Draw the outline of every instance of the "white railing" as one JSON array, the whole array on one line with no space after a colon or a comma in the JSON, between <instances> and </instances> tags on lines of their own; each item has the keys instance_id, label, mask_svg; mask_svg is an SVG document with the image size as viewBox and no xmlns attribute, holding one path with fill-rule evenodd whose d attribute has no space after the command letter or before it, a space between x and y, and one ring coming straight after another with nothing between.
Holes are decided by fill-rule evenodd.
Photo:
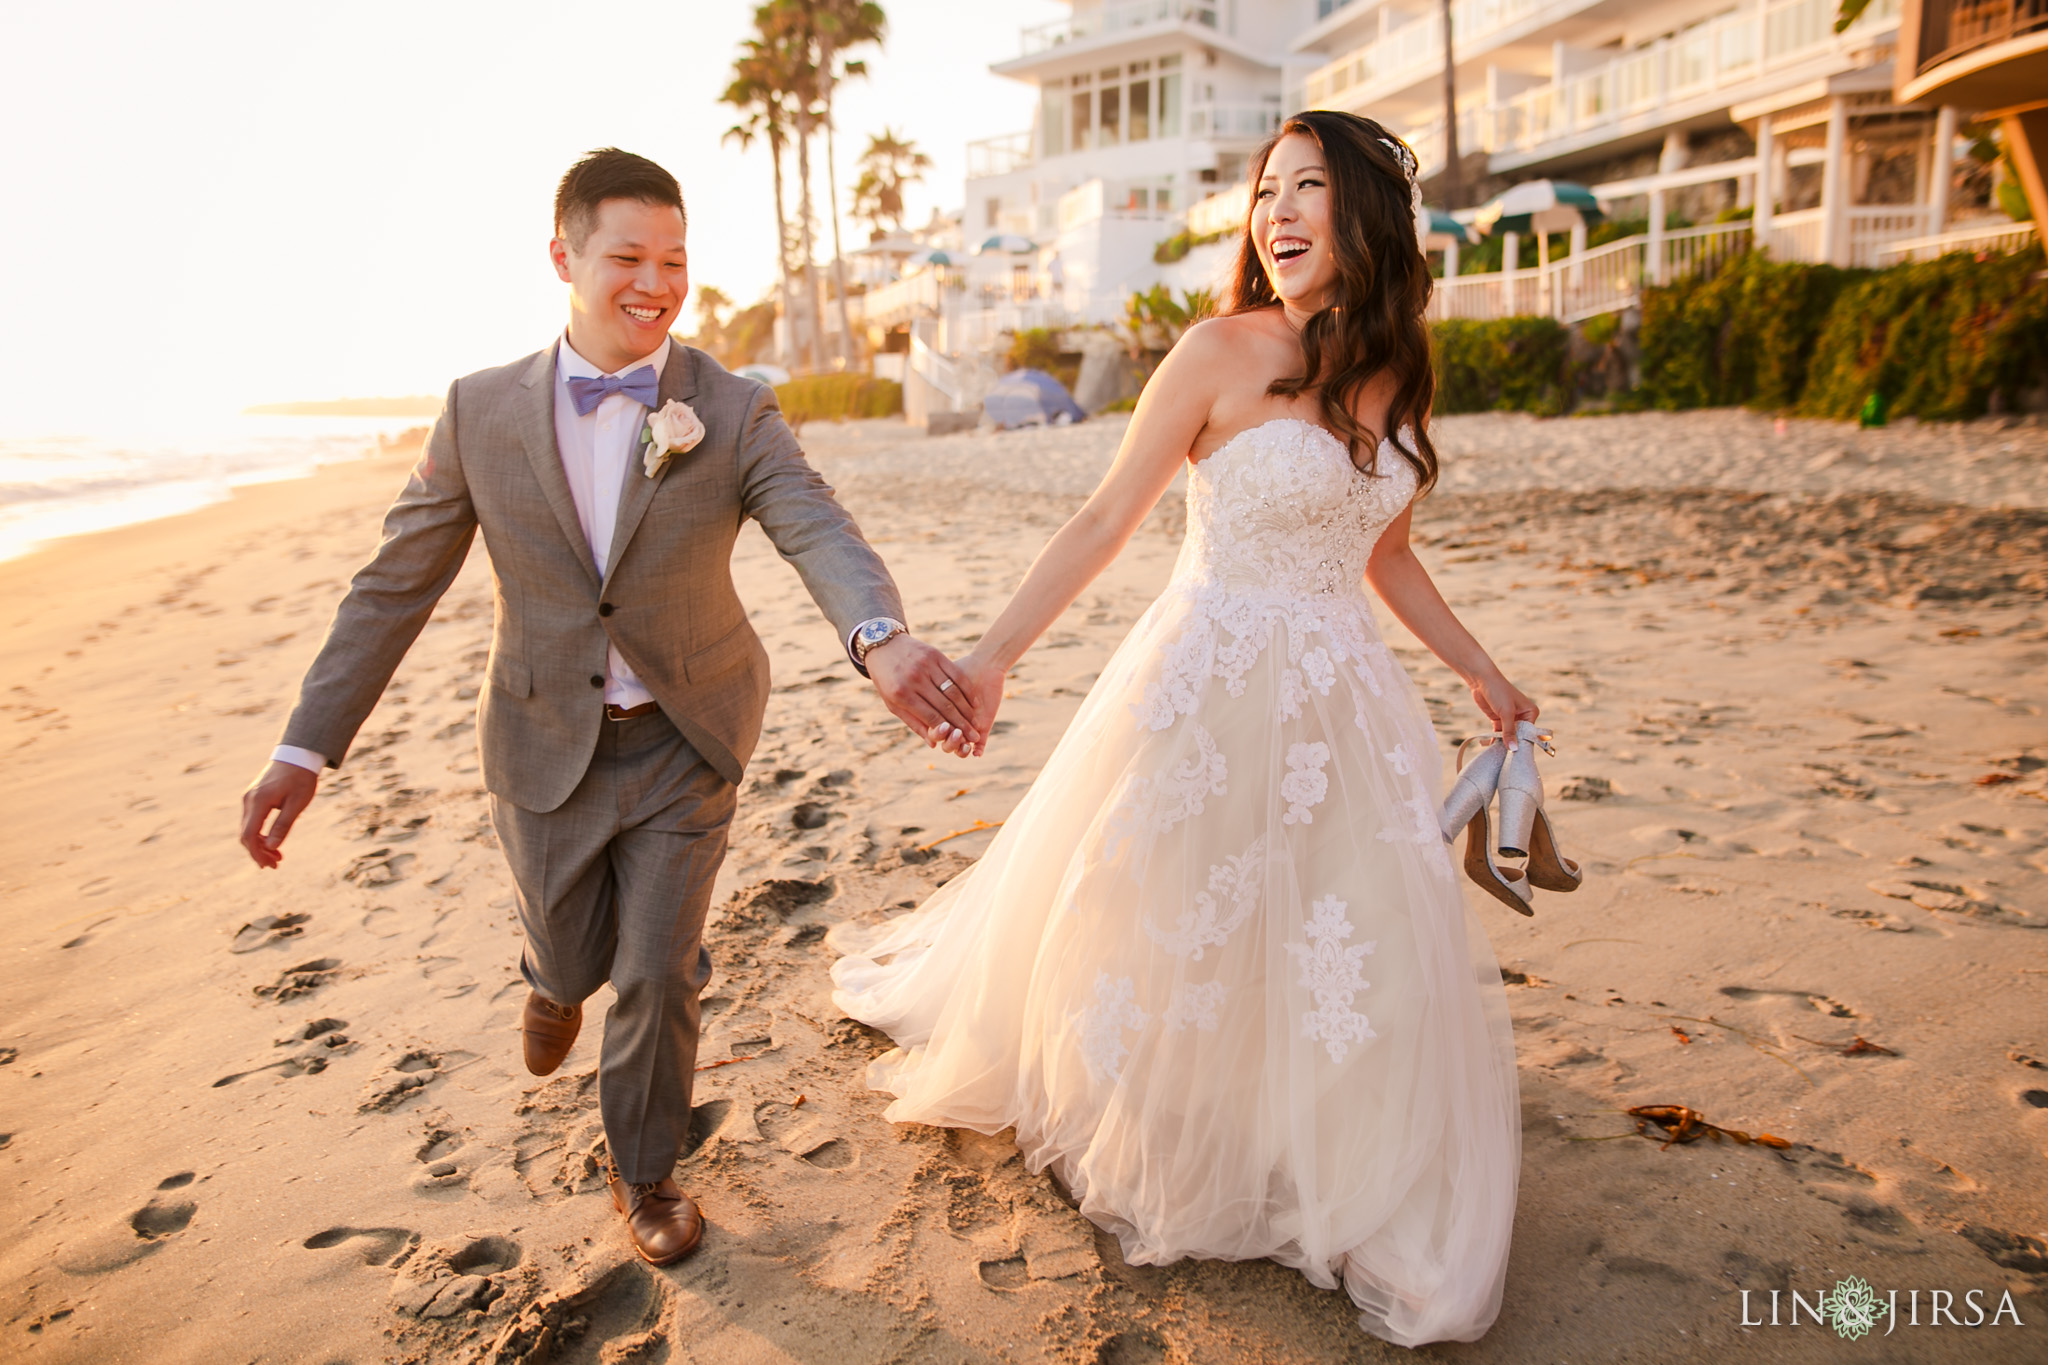
<instances>
[{"instance_id":1,"label":"white railing","mask_svg":"<svg viewBox=\"0 0 2048 1365\"><path fill-rule=\"evenodd\" d=\"M1263 139L1278 129L1282 116L1280 107L1275 104L1216 104L1192 106L1186 113L1187 136L1194 137Z\"/></svg>"},{"instance_id":2,"label":"white railing","mask_svg":"<svg viewBox=\"0 0 2048 1365\"><path fill-rule=\"evenodd\" d=\"M1029 130L968 142L967 147L967 176L970 180L1005 174L1032 163L1032 134Z\"/></svg>"},{"instance_id":3,"label":"white railing","mask_svg":"<svg viewBox=\"0 0 2048 1365\"><path fill-rule=\"evenodd\" d=\"M1103 35L1187 22L1214 29L1219 25L1219 4L1214 0L1127 0L1078 11L1066 20L1021 30L1021 54L1027 56Z\"/></svg>"},{"instance_id":4,"label":"white railing","mask_svg":"<svg viewBox=\"0 0 2048 1365\"><path fill-rule=\"evenodd\" d=\"M1563 138L1598 132L1689 100L1705 99L1750 83L1766 72L1807 61L1830 51L1865 47L1882 31L1896 26L1901 0L1873 0L1854 26L1839 36L1833 30L1836 0L1769 0L1762 10L1750 4L1614 58L1594 68L1564 75L1493 105L1473 104L1459 110L1459 145L1463 152L1534 153ZM1369 91L1362 81L1320 86L1310 77L1309 104L1361 108L1401 83L1441 72L1440 23L1433 17L1394 31L1378 47L1385 47L1414 30L1428 29L1435 46L1419 38L1398 48L1401 65L1385 65ZM1404 131L1426 174L1442 167L1443 119L1438 115ZM1499 0L1500 17L1491 29L1475 31L1453 16L1460 61L1471 55L1466 48L1540 7L1531 0Z\"/></svg>"},{"instance_id":5,"label":"white railing","mask_svg":"<svg viewBox=\"0 0 2048 1365\"><path fill-rule=\"evenodd\" d=\"M1641 234L1548 262L1547 266L1460 276L1437 281L1430 310L1431 317L1493 319L1522 315L1551 316L1569 322L1631 306L1645 284L1710 272L1749 246L1750 224L1739 222L1670 231L1657 238Z\"/></svg>"},{"instance_id":6,"label":"white railing","mask_svg":"<svg viewBox=\"0 0 2048 1365\"><path fill-rule=\"evenodd\" d=\"M946 399L950 410L961 410L967 387L961 366L953 359L936 351L914 328L911 336L908 362L910 370L928 383Z\"/></svg>"},{"instance_id":7,"label":"white railing","mask_svg":"<svg viewBox=\"0 0 2048 1365\"><path fill-rule=\"evenodd\" d=\"M1206 236L1218 233L1233 233L1241 230L1249 215L1250 197L1249 185L1241 181L1229 189L1206 197L1189 208L1186 228L1192 236Z\"/></svg>"},{"instance_id":8,"label":"white railing","mask_svg":"<svg viewBox=\"0 0 2048 1365\"><path fill-rule=\"evenodd\" d=\"M1002 335L1035 329L1063 327L1070 322L1069 315L1056 299L1036 299L1018 303L1006 303L978 310L962 310L945 317L941 339L944 349L954 355L978 353L993 348Z\"/></svg>"},{"instance_id":9,"label":"white railing","mask_svg":"<svg viewBox=\"0 0 2048 1365\"><path fill-rule=\"evenodd\" d=\"M1879 248L1877 255L1903 261L1930 260L1954 252L2009 254L2022 250L2036 238L2038 228L2034 222L2004 222L1983 226L1953 230L1940 234L1895 240Z\"/></svg>"},{"instance_id":10,"label":"white railing","mask_svg":"<svg viewBox=\"0 0 2048 1365\"><path fill-rule=\"evenodd\" d=\"M1868 268L1884 265L1888 247L1897 242L1916 239L1924 234L1929 223L1929 209L1923 205L1854 205L1843 208L1836 229L1836 242L1830 246L1826 206L1773 215L1766 247L1776 259L1821 263L1831 255L1846 266Z\"/></svg>"},{"instance_id":11,"label":"white railing","mask_svg":"<svg viewBox=\"0 0 2048 1365\"><path fill-rule=\"evenodd\" d=\"M1773 257L1782 260L1818 262L1821 258L1826 211L1820 207L1792 212L1777 213L1771 218L1768 238L1763 244Z\"/></svg>"},{"instance_id":12,"label":"white railing","mask_svg":"<svg viewBox=\"0 0 2048 1365\"><path fill-rule=\"evenodd\" d=\"M872 325L891 326L921 316L935 316L941 311L944 286L939 269L926 269L910 276L871 288L862 297L865 320Z\"/></svg>"},{"instance_id":13,"label":"white railing","mask_svg":"<svg viewBox=\"0 0 2048 1365\"><path fill-rule=\"evenodd\" d=\"M1434 5L1426 17L1403 25L1311 72L1306 83L1308 105L1318 107L1352 89L1441 69L1443 54L1441 18ZM1486 41L1504 29L1549 8L1557 19L1591 6L1590 0L1460 0L1452 6L1452 30L1458 59L1469 59Z\"/></svg>"}]
</instances>

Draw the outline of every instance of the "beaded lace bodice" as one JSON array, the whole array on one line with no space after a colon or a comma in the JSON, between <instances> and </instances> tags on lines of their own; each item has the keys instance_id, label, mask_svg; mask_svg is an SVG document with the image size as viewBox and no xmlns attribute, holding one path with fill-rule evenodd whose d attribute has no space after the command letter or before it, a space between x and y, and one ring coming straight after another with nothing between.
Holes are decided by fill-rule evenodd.
<instances>
[{"instance_id":1,"label":"beaded lace bodice","mask_svg":"<svg viewBox=\"0 0 2048 1365\"><path fill-rule=\"evenodd\" d=\"M1282 417L1242 431L1189 470L1187 535L1173 577L1175 587L1219 590L1231 596L1302 598L1361 594L1364 570L1379 536L1409 503L1419 483L1413 467L1387 440L1380 443L1374 474L1353 465L1344 443L1323 427L1304 420Z\"/></svg>"}]
</instances>

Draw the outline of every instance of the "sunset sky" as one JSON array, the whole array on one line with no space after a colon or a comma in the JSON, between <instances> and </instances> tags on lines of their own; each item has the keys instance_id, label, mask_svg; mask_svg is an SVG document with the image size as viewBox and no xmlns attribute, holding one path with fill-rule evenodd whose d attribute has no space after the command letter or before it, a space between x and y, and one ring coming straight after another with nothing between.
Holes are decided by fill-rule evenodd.
<instances>
[{"instance_id":1,"label":"sunset sky","mask_svg":"<svg viewBox=\"0 0 2048 1365\"><path fill-rule=\"evenodd\" d=\"M774 278L769 158L720 144L734 111L715 102L752 12L749 0L622 0L596 7L518 0L364 0L343 4L123 3L0 6L0 177L9 207L0 228L9 267L0 278L0 433L95 430L143 415L209 417L261 401L441 392L452 377L538 349L562 324L564 296L545 259L551 196L560 172L585 149L613 143L655 158L679 176L691 213L692 280L750 301ZM1017 52L1019 28L1069 13L1054 0L886 0L891 40L839 102L842 195L867 134L890 124L938 162L909 205L914 218L961 203L965 142L1029 126L1031 89L988 74L987 65Z\"/></svg>"}]
</instances>

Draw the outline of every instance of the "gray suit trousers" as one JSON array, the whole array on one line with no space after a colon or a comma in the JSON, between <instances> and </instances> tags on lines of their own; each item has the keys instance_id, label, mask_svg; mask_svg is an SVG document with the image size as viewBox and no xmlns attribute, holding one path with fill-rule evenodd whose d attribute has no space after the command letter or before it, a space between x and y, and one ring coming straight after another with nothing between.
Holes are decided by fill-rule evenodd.
<instances>
[{"instance_id":1,"label":"gray suit trousers","mask_svg":"<svg viewBox=\"0 0 2048 1365\"><path fill-rule=\"evenodd\" d=\"M605 722L589 768L562 806L542 814L493 796L492 817L514 878L526 945L521 969L534 991L561 1004L580 1004L609 979L618 996L605 1021L599 1067L600 1104L609 1150L623 1179L641 1184L670 1176L687 1134L701 1015L699 997L713 970L702 936L713 884L726 848L737 793L658 710L644 717Z\"/></svg>"}]
</instances>

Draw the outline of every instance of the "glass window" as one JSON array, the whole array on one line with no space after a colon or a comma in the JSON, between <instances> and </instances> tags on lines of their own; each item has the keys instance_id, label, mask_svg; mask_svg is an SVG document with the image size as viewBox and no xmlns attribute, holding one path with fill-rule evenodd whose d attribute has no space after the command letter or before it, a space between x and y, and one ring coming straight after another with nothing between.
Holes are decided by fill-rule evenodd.
<instances>
[{"instance_id":1,"label":"glass window","mask_svg":"<svg viewBox=\"0 0 2048 1365\"><path fill-rule=\"evenodd\" d=\"M1144 75L1151 71L1152 63L1149 59L1130 63L1128 67L1128 74L1135 76Z\"/></svg>"},{"instance_id":2,"label":"glass window","mask_svg":"<svg viewBox=\"0 0 2048 1365\"><path fill-rule=\"evenodd\" d=\"M1150 137L1151 91L1151 81L1142 79L1132 81L1128 87L1129 119L1128 137L1131 142L1145 140Z\"/></svg>"},{"instance_id":3,"label":"glass window","mask_svg":"<svg viewBox=\"0 0 2048 1365\"><path fill-rule=\"evenodd\" d=\"M1148 209L1148 191L1146 187L1133 186L1129 188L1126 209L1142 211Z\"/></svg>"},{"instance_id":4,"label":"glass window","mask_svg":"<svg viewBox=\"0 0 2048 1365\"><path fill-rule=\"evenodd\" d=\"M1076 151L1086 150L1091 146L1092 104L1092 95L1085 90L1071 95L1072 123L1071 147Z\"/></svg>"},{"instance_id":5,"label":"glass window","mask_svg":"<svg viewBox=\"0 0 2048 1365\"><path fill-rule=\"evenodd\" d=\"M1107 86L1099 90L1099 125L1098 144L1104 146L1111 145L1121 140L1122 89L1117 86Z\"/></svg>"},{"instance_id":6,"label":"glass window","mask_svg":"<svg viewBox=\"0 0 2048 1365\"><path fill-rule=\"evenodd\" d=\"M1100 72L1100 79L1106 83L1116 83L1121 77L1121 69L1116 67L1112 67Z\"/></svg>"},{"instance_id":7,"label":"glass window","mask_svg":"<svg viewBox=\"0 0 2048 1365\"><path fill-rule=\"evenodd\" d=\"M1162 212L1171 212L1173 202L1173 192L1171 188L1163 187L1153 191L1154 208Z\"/></svg>"},{"instance_id":8,"label":"glass window","mask_svg":"<svg viewBox=\"0 0 2048 1365\"><path fill-rule=\"evenodd\" d=\"M986 224L989 229L994 229L1000 225L1003 202L1000 197L989 197L985 203Z\"/></svg>"},{"instance_id":9,"label":"glass window","mask_svg":"<svg viewBox=\"0 0 2048 1365\"><path fill-rule=\"evenodd\" d=\"M1065 150L1065 101L1060 91L1055 88L1044 92L1040 116L1041 156L1048 157L1061 155Z\"/></svg>"},{"instance_id":10,"label":"glass window","mask_svg":"<svg viewBox=\"0 0 2048 1365\"><path fill-rule=\"evenodd\" d=\"M1070 78L1070 85L1077 88L1087 86L1092 82L1092 77L1085 73L1075 75Z\"/></svg>"},{"instance_id":11,"label":"glass window","mask_svg":"<svg viewBox=\"0 0 2048 1365\"><path fill-rule=\"evenodd\" d=\"M1158 81L1158 104L1157 137L1178 137L1181 133L1181 76L1177 73L1163 74Z\"/></svg>"},{"instance_id":12,"label":"glass window","mask_svg":"<svg viewBox=\"0 0 2048 1365\"><path fill-rule=\"evenodd\" d=\"M1158 58L1158 68L1163 71L1178 69L1182 63L1182 57L1178 53Z\"/></svg>"}]
</instances>

